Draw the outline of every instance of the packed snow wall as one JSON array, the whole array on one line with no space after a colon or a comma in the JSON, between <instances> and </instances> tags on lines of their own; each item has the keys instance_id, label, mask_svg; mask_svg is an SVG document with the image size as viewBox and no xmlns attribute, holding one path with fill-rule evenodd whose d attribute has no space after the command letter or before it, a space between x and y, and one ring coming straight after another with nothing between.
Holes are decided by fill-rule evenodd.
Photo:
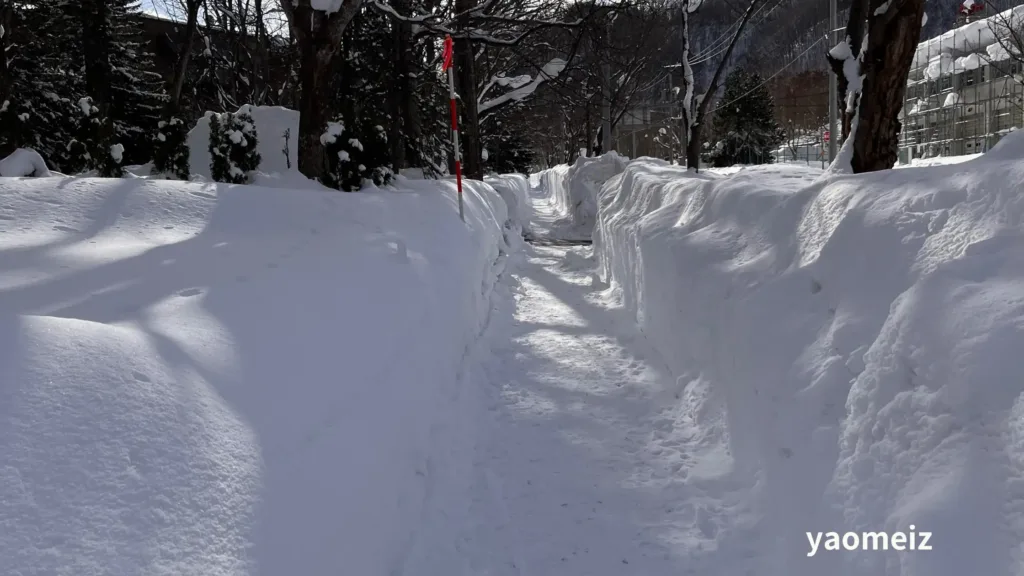
<instances>
[{"instance_id":1,"label":"packed snow wall","mask_svg":"<svg viewBox=\"0 0 1024 576\"><path fill-rule=\"evenodd\" d=\"M505 226L507 232L506 241L512 244L520 241L524 233L528 229L532 215L532 207L529 196L530 184L526 176L519 174L501 175L487 176L484 181L500 194L508 210L508 219Z\"/></svg>"},{"instance_id":2,"label":"packed snow wall","mask_svg":"<svg viewBox=\"0 0 1024 576\"><path fill-rule=\"evenodd\" d=\"M579 157L572 166L560 165L544 171L536 176L545 190L551 192L551 200L561 217L560 221L556 223L555 229L560 237L571 238L590 239L597 219L597 195L603 183L623 171L628 160L614 152L595 157Z\"/></svg>"},{"instance_id":3,"label":"packed snow wall","mask_svg":"<svg viewBox=\"0 0 1024 576\"><path fill-rule=\"evenodd\" d=\"M297 111L286 108L273 106L243 106L251 113L257 132L257 150L261 157L259 171L268 174L283 174L299 170L297 160L299 115ZM211 160L209 149L210 125L209 127L209 111L189 132L187 141L189 150L189 165L191 173L200 175L207 179L211 178L210 168Z\"/></svg>"},{"instance_id":4,"label":"packed snow wall","mask_svg":"<svg viewBox=\"0 0 1024 576\"><path fill-rule=\"evenodd\" d=\"M1024 532L1024 296L1024 135L1011 135L985 156L958 165L903 169L856 176L824 176L799 166L778 165L746 168L731 176L695 175L656 160L636 160L601 188L595 247L601 270L679 380L677 390L665 400L678 406L673 427L689 430L707 452L694 454L689 478L697 496L728 485L736 489L698 523L698 538L688 542L696 573L712 573L743 550L765 575L806 576L822 574L919 576L1016 573L1024 559L1019 548ZM931 551L821 551L811 558L807 532L911 532L931 532Z\"/></svg>"}]
</instances>

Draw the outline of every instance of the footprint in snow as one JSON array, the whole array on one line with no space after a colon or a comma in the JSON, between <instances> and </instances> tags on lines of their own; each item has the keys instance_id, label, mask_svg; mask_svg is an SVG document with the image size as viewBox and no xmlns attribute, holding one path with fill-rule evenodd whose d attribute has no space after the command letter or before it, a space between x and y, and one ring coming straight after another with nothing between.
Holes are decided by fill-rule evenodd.
<instances>
[{"instance_id":1,"label":"footprint in snow","mask_svg":"<svg viewBox=\"0 0 1024 576\"><path fill-rule=\"evenodd\" d=\"M178 293L179 296L184 297L189 297L198 295L202 293L202 290L199 288L191 288L182 291Z\"/></svg>"},{"instance_id":2,"label":"footprint in snow","mask_svg":"<svg viewBox=\"0 0 1024 576\"><path fill-rule=\"evenodd\" d=\"M138 371L133 371L132 374L133 377L136 381L144 383L150 383L152 382L151 378L147 375Z\"/></svg>"}]
</instances>

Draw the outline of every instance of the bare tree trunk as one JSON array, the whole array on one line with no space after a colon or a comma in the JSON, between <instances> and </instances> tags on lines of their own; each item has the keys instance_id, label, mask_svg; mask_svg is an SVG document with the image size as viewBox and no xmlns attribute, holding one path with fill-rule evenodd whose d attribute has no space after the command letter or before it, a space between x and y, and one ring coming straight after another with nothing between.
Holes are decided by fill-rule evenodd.
<instances>
[{"instance_id":1,"label":"bare tree trunk","mask_svg":"<svg viewBox=\"0 0 1024 576\"><path fill-rule=\"evenodd\" d=\"M462 121L460 125L460 136L462 138L463 170L468 179L483 179L482 152L477 105L477 86L475 72L475 58L473 46L467 34L470 28L469 11L476 7L476 0L455 0L456 11L460 14L458 25L460 29L466 32L466 37L454 40L454 58L457 88L461 99Z\"/></svg>"},{"instance_id":2,"label":"bare tree trunk","mask_svg":"<svg viewBox=\"0 0 1024 576\"><path fill-rule=\"evenodd\" d=\"M403 65L400 27L402 23L393 19L390 38L391 44L391 56L395 63L395 83L386 94L388 109L391 116L390 131L388 142L392 162L394 169L398 170L408 167L407 163L405 137L403 128L404 112L403 100L407 98L407 94L403 90L405 83L402 78L408 76L408 66Z\"/></svg>"},{"instance_id":3,"label":"bare tree trunk","mask_svg":"<svg viewBox=\"0 0 1024 576\"><path fill-rule=\"evenodd\" d=\"M340 48L345 29L359 11L362 0L347 0L338 12L328 13L311 9L310 0L300 0L296 5L291 2L282 2L281 6L288 18L292 32L298 43L300 55L300 81L301 85L299 103L298 167L301 173L310 178L321 179L326 168L323 148L320 139L328 121L327 104L330 92L330 75L335 56Z\"/></svg>"},{"instance_id":4,"label":"bare tree trunk","mask_svg":"<svg viewBox=\"0 0 1024 576\"><path fill-rule=\"evenodd\" d=\"M416 99L416 89L411 76L413 69L413 42L411 25L407 21L400 19L392 19L392 52L396 68L396 89L389 96L392 100L392 136L391 141L393 162L397 168L422 167L422 155L419 149L422 129ZM393 0L392 5L400 14L408 11L407 0Z\"/></svg>"},{"instance_id":5,"label":"bare tree trunk","mask_svg":"<svg viewBox=\"0 0 1024 576\"><path fill-rule=\"evenodd\" d=\"M868 21L868 41L861 68L864 79L857 113L857 123L853 135L853 152L851 163L854 173L859 173L890 169L897 161L901 124L898 117L903 107L907 76L919 41L924 0L911 0L893 1L884 12L882 0L873 0L870 7L871 15Z\"/></svg>"},{"instance_id":6,"label":"bare tree trunk","mask_svg":"<svg viewBox=\"0 0 1024 576\"><path fill-rule=\"evenodd\" d=\"M198 13L203 0L185 0L187 14L184 35L178 47L179 51L173 74L167 109L168 116L172 116L178 112L183 87L191 57L194 41L198 28Z\"/></svg>"},{"instance_id":7,"label":"bare tree trunk","mask_svg":"<svg viewBox=\"0 0 1024 576\"><path fill-rule=\"evenodd\" d=\"M323 147L320 138L329 120L326 104L329 100L329 78L331 67L319 58L319 52L313 43L305 43L300 46L300 80L301 88L299 102L299 110L300 116L298 146L298 164L300 172L310 178L319 179L323 176L326 166Z\"/></svg>"},{"instance_id":8,"label":"bare tree trunk","mask_svg":"<svg viewBox=\"0 0 1024 576\"><path fill-rule=\"evenodd\" d=\"M108 18L109 7L106 0L83 0L79 7L81 18L83 57L87 90L95 105L105 117L108 113L110 101L110 88L113 72L109 63L109 55L111 39Z\"/></svg>"},{"instance_id":9,"label":"bare tree trunk","mask_svg":"<svg viewBox=\"0 0 1024 576\"><path fill-rule=\"evenodd\" d=\"M846 58L837 58L830 53L827 58L837 78L837 101L838 110L842 110L841 142L845 142L850 134L852 117L857 105L857 95L854 95L854 99L851 103L847 97L849 89L849 81L844 70ZM862 46L862 41L865 37L865 28L870 0L853 0L849 13L849 18L846 29L845 41L849 49L849 59L856 61L859 57Z\"/></svg>"}]
</instances>

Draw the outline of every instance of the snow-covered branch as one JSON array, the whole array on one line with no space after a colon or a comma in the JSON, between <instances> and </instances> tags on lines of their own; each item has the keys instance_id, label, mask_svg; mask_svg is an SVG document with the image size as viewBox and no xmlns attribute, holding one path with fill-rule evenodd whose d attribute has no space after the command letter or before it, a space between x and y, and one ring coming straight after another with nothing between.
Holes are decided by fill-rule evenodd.
<instances>
[{"instance_id":1,"label":"snow-covered branch","mask_svg":"<svg viewBox=\"0 0 1024 576\"><path fill-rule=\"evenodd\" d=\"M568 62L559 58L555 58L541 68L536 77L529 81L520 83L510 91L495 98L478 102L478 112L482 117L489 112L510 103L522 100L535 92L540 85L557 77L565 68ZM524 77L517 77L518 81Z\"/></svg>"}]
</instances>

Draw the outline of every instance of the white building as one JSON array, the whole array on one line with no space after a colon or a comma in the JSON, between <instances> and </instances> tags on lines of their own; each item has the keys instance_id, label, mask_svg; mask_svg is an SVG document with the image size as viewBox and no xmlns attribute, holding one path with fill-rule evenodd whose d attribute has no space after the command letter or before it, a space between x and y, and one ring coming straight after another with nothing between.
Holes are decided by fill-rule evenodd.
<instances>
[{"instance_id":1,"label":"white building","mask_svg":"<svg viewBox=\"0 0 1024 576\"><path fill-rule=\"evenodd\" d=\"M1024 33L1024 5L974 21L919 44L908 79L906 100L902 115L903 129L900 139L900 163L909 163L912 159L980 153L988 150L1006 133L1024 126L1024 77L1019 48L1012 39L1015 34Z\"/></svg>"}]
</instances>

